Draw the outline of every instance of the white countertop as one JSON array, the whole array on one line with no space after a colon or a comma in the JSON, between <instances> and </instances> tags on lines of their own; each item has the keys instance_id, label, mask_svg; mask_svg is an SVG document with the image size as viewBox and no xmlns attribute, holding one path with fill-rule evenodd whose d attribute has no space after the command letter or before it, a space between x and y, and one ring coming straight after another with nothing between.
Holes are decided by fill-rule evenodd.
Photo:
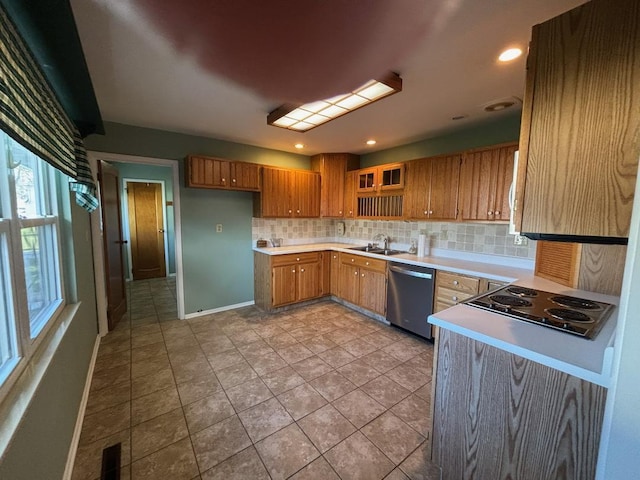
<instances>
[{"instance_id":1,"label":"white countertop","mask_svg":"<svg viewBox=\"0 0 640 480\"><path fill-rule=\"evenodd\" d=\"M487 311L461 304L430 316L429 323L490 345L605 387L609 387L617 313L617 307L594 340L589 340ZM615 304L620 303L617 297L573 289L533 275L532 270L497 264L434 256L420 258L410 254L387 256L351 250L353 244L337 243L316 243L272 248L254 248L255 251L270 255L275 255L327 250L332 250L384 259L390 261L428 267L458 273L472 275L533 288L540 290Z\"/></svg>"}]
</instances>

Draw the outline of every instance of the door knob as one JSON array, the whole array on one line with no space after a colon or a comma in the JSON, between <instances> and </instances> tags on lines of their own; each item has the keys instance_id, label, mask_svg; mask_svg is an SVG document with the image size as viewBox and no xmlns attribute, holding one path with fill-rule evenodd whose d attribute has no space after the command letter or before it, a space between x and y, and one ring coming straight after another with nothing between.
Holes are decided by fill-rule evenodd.
<instances>
[{"instance_id":1,"label":"door knob","mask_svg":"<svg viewBox=\"0 0 640 480\"><path fill-rule=\"evenodd\" d=\"M166 231L163 229L159 229L158 231L159 233L163 233Z\"/></svg>"}]
</instances>

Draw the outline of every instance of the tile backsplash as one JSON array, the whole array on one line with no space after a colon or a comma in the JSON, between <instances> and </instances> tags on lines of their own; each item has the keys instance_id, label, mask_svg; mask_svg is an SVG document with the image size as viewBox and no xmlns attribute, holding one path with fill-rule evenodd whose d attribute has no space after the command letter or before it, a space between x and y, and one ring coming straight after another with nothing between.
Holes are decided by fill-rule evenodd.
<instances>
[{"instance_id":1,"label":"tile backsplash","mask_svg":"<svg viewBox=\"0 0 640 480\"><path fill-rule=\"evenodd\" d=\"M290 245L313 242L345 242L366 243L371 241L376 234L383 234L391 237L391 247L407 250L412 240L418 241L418 237L421 232L426 233L431 249L449 250L492 255L497 255L535 260L536 242L529 240L527 245L518 246L514 245L514 236L508 233L508 225L500 224L483 224L444 222L415 222L357 219L359 220L313 219L272 219L252 218L252 237L253 245L259 238L268 239L274 237L283 239L283 245ZM341 237L337 236L337 224L340 220L345 223L345 235Z\"/></svg>"}]
</instances>

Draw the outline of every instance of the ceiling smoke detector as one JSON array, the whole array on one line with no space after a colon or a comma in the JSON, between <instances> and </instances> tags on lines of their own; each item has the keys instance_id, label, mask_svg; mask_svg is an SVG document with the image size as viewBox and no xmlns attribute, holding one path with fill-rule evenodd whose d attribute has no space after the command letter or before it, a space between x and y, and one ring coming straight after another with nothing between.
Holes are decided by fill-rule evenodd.
<instances>
[{"instance_id":1,"label":"ceiling smoke detector","mask_svg":"<svg viewBox=\"0 0 640 480\"><path fill-rule=\"evenodd\" d=\"M502 99L495 100L484 105L482 107L485 112L497 112L502 111L511 107L518 103L522 104L522 100L517 97L510 97Z\"/></svg>"}]
</instances>

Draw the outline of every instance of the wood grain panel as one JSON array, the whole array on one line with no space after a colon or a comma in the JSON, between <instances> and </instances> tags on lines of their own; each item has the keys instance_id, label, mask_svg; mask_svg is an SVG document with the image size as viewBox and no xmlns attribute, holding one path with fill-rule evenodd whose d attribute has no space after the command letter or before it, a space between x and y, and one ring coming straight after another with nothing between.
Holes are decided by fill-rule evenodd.
<instances>
[{"instance_id":1,"label":"wood grain panel","mask_svg":"<svg viewBox=\"0 0 640 480\"><path fill-rule=\"evenodd\" d=\"M318 260L317 262L307 263L303 263L297 266L296 276L297 292L296 301L302 301L319 297L321 294L320 273L321 275L320 263ZM292 288L290 284L288 288Z\"/></svg>"},{"instance_id":2,"label":"wood grain panel","mask_svg":"<svg viewBox=\"0 0 640 480\"><path fill-rule=\"evenodd\" d=\"M331 295L340 296L340 265L339 256L337 252L326 252L330 254L330 291Z\"/></svg>"},{"instance_id":3,"label":"wood grain panel","mask_svg":"<svg viewBox=\"0 0 640 480\"><path fill-rule=\"evenodd\" d=\"M573 288L577 287L582 245L577 243L552 242L546 241L538 241L536 249L536 260L534 274L539 276Z\"/></svg>"},{"instance_id":4,"label":"wood grain panel","mask_svg":"<svg viewBox=\"0 0 640 480\"><path fill-rule=\"evenodd\" d=\"M271 269L272 275L271 285L272 287L272 295L271 306L275 307L292 303L295 303L297 299L296 284L298 265L287 265L283 266L276 266Z\"/></svg>"},{"instance_id":5,"label":"wood grain panel","mask_svg":"<svg viewBox=\"0 0 640 480\"><path fill-rule=\"evenodd\" d=\"M384 316L386 313L386 274L374 271L361 266L359 273L359 305L366 309L380 314Z\"/></svg>"},{"instance_id":6,"label":"wood grain panel","mask_svg":"<svg viewBox=\"0 0 640 480\"><path fill-rule=\"evenodd\" d=\"M429 196L429 220L456 220L458 208L457 202L461 159L459 155L448 156L431 158L431 174Z\"/></svg>"},{"instance_id":7,"label":"wood grain panel","mask_svg":"<svg viewBox=\"0 0 640 480\"><path fill-rule=\"evenodd\" d=\"M320 252L306 252L304 253L291 254L275 255L271 256L271 265L274 266L291 265L295 265L301 263L316 262L320 261Z\"/></svg>"},{"instance_id":8,"label":"wood grain panel","mask_svg":"<svg viewBox=\"0 0 640 480\"><path fill-rule=\"evenodd\" d=\"M460 292L475 295L478 293L479 283L479 278L461 274L438 270L436 276L436 286L444 287L450 289Z\"/></svg>"},{"instance_id":9,"label":"wood grain panel","mask_svg":"<svg viewBox=\"0 0 640 480\"><path fill-rule=\"evenodd\" d=\"M345 176L348 169L353 168L358 168L359 164L359 156L347 153L326 153L316 155L311 157L311 169L321 174L320 215L323 217L330 217L339 218L344 215L344 208Z\"/></svg>"},{"instance_id":10,"label":"wood grain panel","mask_svg":"<svg viewBox=\"0 0 640 480\"><path fill-rule=\"evenodd\" d=\"M260 196L260 210L259 215L263 217L272 217L277 218L290 217L292 212L291 201L291 171L283 169L269 168L264 167L262 173L262 188Z\"/></svg>"},{"instance_id":11,"label":"wood grain panel","mask_svg":"<svg viewBox=\"0 0 640 480\"><path fill-rule=\"evenodd\" d=\"M254 252L254 297L255 305L264 310L269 310L271 307L272 294L271 289L271 281L272 281L270 256L259 252Z\"/></svg>"},{"instance_id":12,"label":"wood grain panel","mask_svg":"<svg viewBox=\"0 0 640 480\"><path fill-rule=\"evenodd\" d=\"M621 291L626 257L627 247L620 245L602 245L586 244L582 246L582 252L577 287L584 290L618 296L620 295Z\"/></svg>"},{"instance_id":13,"label":"wood grain panel","mask_svg":"<svg viewBox=\"0 0 640 480\"><path fill-rule=\"evenodd\" d=\"M357 171L348 171L345 175L344 207L344 218L354 218L357 213L357 205L356 186L358 178Z\"/></svg>"},{"instance_id":14,"label":"wood grain panel","mask_svg":"<svg viewBox=\"0 0 640 480\"><path fill-rule=\"evenodd\" d=\"M358 304L359 298L359 267L341 262L339 269L339 297L351 303Z\"/></svg>"},{"instance_id":15,"label":"wood grain panel","mask_svg":"<svg viewBox=\"0 0 640 480\"><path fill-rule=\"evenodd\" d=\"M606 393L604 388L440 328L439 335L435 394L432 460L443 468L443 480L476 479L517 479L526 480L553 479L586 480L594 478Z\"/></svg>"},{"instance_id":16,"label":"wood grain panel","mask_svg":"<svg viewBox=\"0 0 640 480\"><path fill-rule=\"evenodd\" d=\"M410 161L406 163L406 183L404 195L405 202L404 209L404 214L405 218L418 219L423 219L428 218L429 202L429 196L431 181L431 161L427 158Z\"/></svg>"},{"instance_id":17,"label":"wood grain panel","mask_svg":"<svg viewBox=\"0 0 640 480\"><path fill-rule=\"evenodd\" d=\"M628 236L640 147L640 9L639 0L594 0L534 28L530 63L535 65L534 78L528 78L521 139L521 157L526 167L521 231L544 233L624 237Z\"/></svg>"}]
</instances>

